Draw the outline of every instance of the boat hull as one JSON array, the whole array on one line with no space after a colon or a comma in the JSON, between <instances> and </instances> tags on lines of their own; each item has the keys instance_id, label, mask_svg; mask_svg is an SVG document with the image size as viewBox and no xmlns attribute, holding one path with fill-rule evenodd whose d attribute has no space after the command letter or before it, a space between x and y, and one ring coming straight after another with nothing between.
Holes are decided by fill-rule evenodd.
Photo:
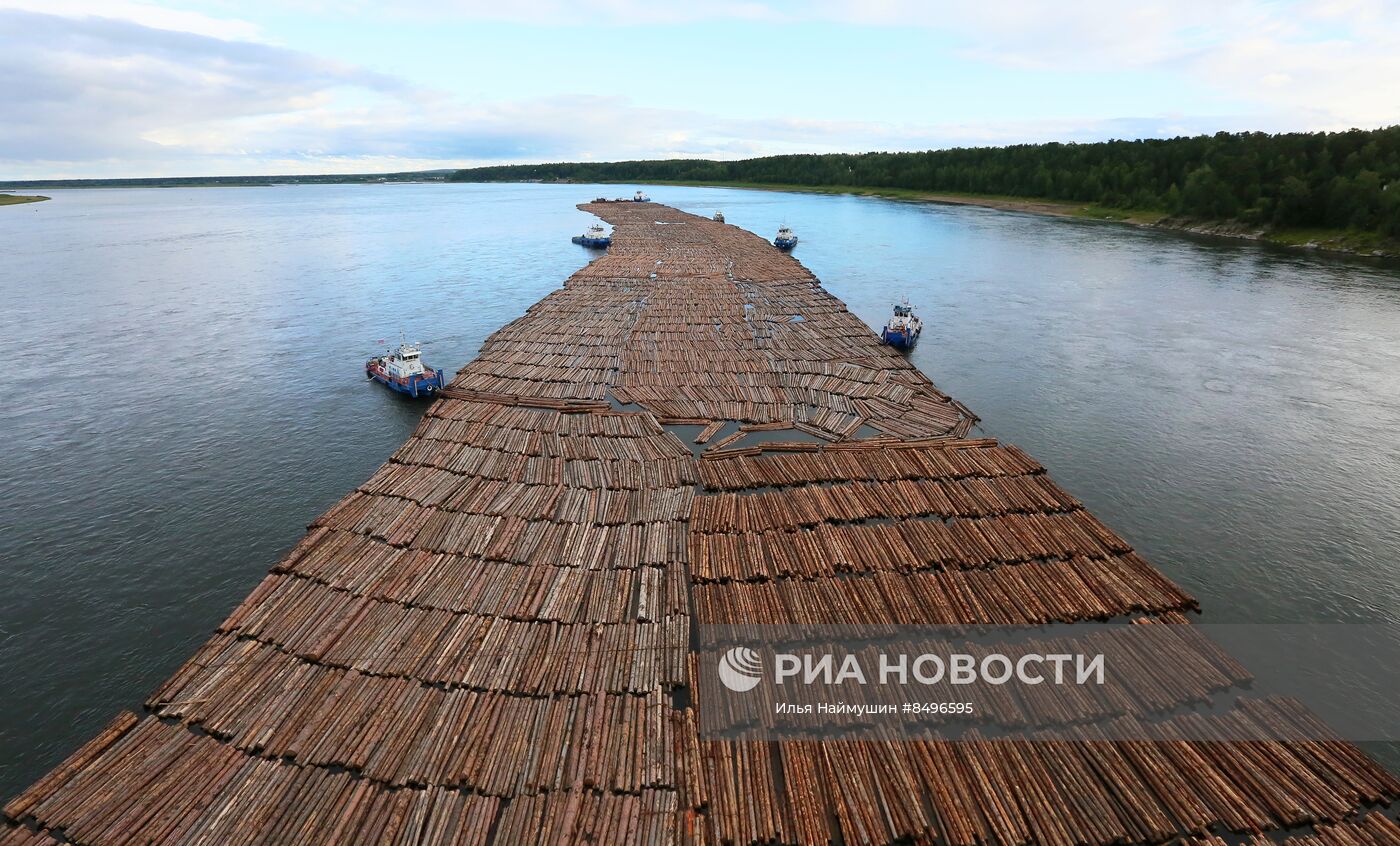
<instances>
[{"instance_id":1,"label":"boat hull","mask_svg":"<svg viewBox=\"0 0 1400 846\"><path fill-rule=\"evenodd\" d=\"M610 245L611 241L610 237L606 238L591 238L584 236L575 236L571 239L574 244L576 244L591 248L606 248Z\"/></svg>"},{"instance_id":2,"label":"boat hull","mask_svg":"<svg viewBox=\"0 0 1400 846\"><path fill-rule=\"evenodd\" d=\"M368 378L393 390L414 398L429 397L433 396L445 386L444 370L440 369L431 370L408 377L395 377L386 372L377 360L370 360L364 368Z\"/></svg>"},{"instance_id":3,"label":"boat hull","mask_svg":"<svg viewBox=\"0 0 1400 846\"><path fill-rule=\"evenodd\" d=\"M919 332L911 332L906 330L892 329L886 325L882 331L881 338L884 343L895 348L904 349L912 348L917 343Z\"/></svg>"},{"instance_id":4,"label":"boat hull","mask_svg":"<svg viewBox=\"0 0 1400 846\"><path fill-rule=\"evenodd\" d=\"M799 241L796 237L791 239L774 239L774 246L780 250L789 251L795 247Z\"/></svg>"}]
</instances>

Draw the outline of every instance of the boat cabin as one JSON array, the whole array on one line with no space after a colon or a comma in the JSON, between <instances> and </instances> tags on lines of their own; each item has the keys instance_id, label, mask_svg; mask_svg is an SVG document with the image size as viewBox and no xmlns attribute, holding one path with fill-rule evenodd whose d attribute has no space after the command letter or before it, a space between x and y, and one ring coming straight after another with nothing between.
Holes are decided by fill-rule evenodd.
<instances>
[{"instance_id":1,"label":"boat cabin","mask_svg":"<svg viewBox=\"0 0 1400 846\"><path fill-rule=\"evenodd\" d=\"M396 353L385 358L385 370L390 376L398 378L406 378L424 373L425 369L421 359L421 349L414 345L403 343L399 347Z\"/></svg>"}]
</instances>

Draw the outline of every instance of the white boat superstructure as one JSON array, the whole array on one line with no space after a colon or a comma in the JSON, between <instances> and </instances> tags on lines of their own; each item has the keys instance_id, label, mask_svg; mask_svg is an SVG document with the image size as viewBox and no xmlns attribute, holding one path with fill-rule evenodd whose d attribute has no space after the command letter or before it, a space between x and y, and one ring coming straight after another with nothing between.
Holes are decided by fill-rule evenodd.
<instances>
[{"instance_id":1,"label":"white boat superstructure","mask_svg":"<svg viewBox=\"0 0 1400 846\"><path fill-rule=\"evenodd\" d=\"M444 371L426 366L421 359L421 349L418 343L409 343L401 337L401 342L396 350L386 350L386 354L369 360L365 365L365 371L368 378L381 383L396 391L415 397L433 396L446 385Z\"/></svg>"},{"instance_id":2,"label":"white boat superstructure","mask_svg":"<svg viewBox=\"0 0 1400 846\"><path fill-rule=\"evenodd\" d=\"M406 378L424 373L425 369L421 359L421 347L415 343L401 342L397 350L392 352L383 358L384 368L388 375L397 378Z\"/></svg>"},{"instance_id":3,"label":"white boat superstructure","mask_svg":"<svg viewBox=\"0 0 1400 846\"><path fill-rule=\"evenodd\" d=\"M650 198L646 194L640 190L635 192L633 199L634 202L649 202Z\"/></svg>"},{"instance_id":4,"label":"white boat superstructure","mask_svg":"<svg viewBox=\"0 0 1400 846\"><path fill-rule=\"evenodd\" d=\"M605 248L611 245L611 236L601 224L593 224L581 235L575 236L571 239L573 243L592 248Z\"/></svg>"}]
</instances>

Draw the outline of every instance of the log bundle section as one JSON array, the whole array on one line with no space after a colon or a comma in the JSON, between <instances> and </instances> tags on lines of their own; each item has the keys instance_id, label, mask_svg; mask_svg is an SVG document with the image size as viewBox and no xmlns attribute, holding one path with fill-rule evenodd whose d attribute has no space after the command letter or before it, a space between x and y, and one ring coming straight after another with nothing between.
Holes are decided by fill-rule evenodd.
<instances>
[{"instance_id":1,"label":"log bundle section","mask_svg":"<svg viewBox=\"0 0 1400 846\"><path fill-rule=\"evenodd\" d=\"M890 349L796 262L748 232L651 203L584 205L615 226L613 247L488 340L385 465L322 516L185 665L148 698L145 715L125 714L4 808L0 845L101 844L937 843L949 846L1218 843L1378 846L1400 842L1393 809L1400 782L1293 703L1239 695L1249 675L1226 656L1181 660L1173 681L1128 697L1088 697L1072 714L1032 698L986 698L980 725L930 725L915 739L720 741L701 738L696 716L694 627L866 625L1039 624L1113 619L1182 627L1195 603L1013 446L965 438L976 418ZM1042 740L992 741L983 728L1050 723L1060 731ZM1242 742L1233 738L1293 728L1298 739ZM1205 700L1225 705L1203 715L1184 708ZM1151 740L1111 742L1125 731Z\"/></svg>"}]
</instances>

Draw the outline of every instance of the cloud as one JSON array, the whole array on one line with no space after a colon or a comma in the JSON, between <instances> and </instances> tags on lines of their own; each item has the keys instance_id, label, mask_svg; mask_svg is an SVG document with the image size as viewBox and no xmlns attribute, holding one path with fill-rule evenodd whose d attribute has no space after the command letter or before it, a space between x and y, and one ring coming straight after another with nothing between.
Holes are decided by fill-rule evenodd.
<instances>
[{"instance_id":1,"label":"cloud","mask_svg":"<svg viewBox=\"0 0 1400 846\"><path fill-rule=\"evenodd\" d=\"M1093 125L935 126L893 126L877 122L780 119L738 119L691 110L642 106L624 97L564 95L511 102L466 103L451 94L422 89L396 79L276 46L158 28L131 21L87 16L63 16L0 9L0 33L24 33L0 36L0 108L25 119L0 123L0 166L7 177L191 174L269 171L400 170L491 162L670 157L735 158L772 153L906 148L1020 140L1028 134L1038 138L1093 135Z\"/></svg>"},{"instance_id":2,"label":"cloud","mask_svg":"<svg viewBox=\"0 0 1400 846\"><path fill-rule=\"evenodd\" d=\"M1235 93L1266 108L1292 113L1296 121L1311 128L1337 130L1358 126L1374 126L1400 122L1400 88L1393 82L1400 78L1400 35L1382 30L1363 42L1349 35L1300 44L1265 37L1245 38L1223 45L1196 59L1191 70L1209 78L1227 80Z\"/></svg>"},{"instance_id":3,"label":"cloud","mask_svg":"<svg viewBox=\"0 0 1400 846\"><path fill-rule=\"evenodd\" d=\"M149 27L129 21L92 17L74 18L9 9L0 11L0 109L9 117L0 127L0 162L25 163L168 157L172 151L162 138L236 119L300 111L328 101L335 90L347 87L386 93L402 92L403 83L388 77L280 47Z\"/></svg>"},{"instance_id":4,"label":"cloud","mask_svg":"<svg viewBox=\"0 0 1400 846\"><path fill-rule=\"evenodd\" d=\"M509 4L483 0L401 0L393 5L396 14L450 16L473 21L506 21L552 26L632 26L724 20L739 24L783 26L796 22L826 22L850 26L924 29L952 39L964 61L1037 72L1075 71L1108 73L1153 70L1179 75L1218 92L1229 101L1257 103L1259 112L1293 113L1296 128L1318 129L1400 122L1400 98L1394 85L1381 89L1400 70L1400 3L1393 0L1147 0L1078 0L1068 3L1021 0L981 3L946 0L757 0L753 2L672 3L637 0L603 0L583 7L557 0L518 0Z\"/></svg>"},{"instance_id":5,"label":"cloud","mask_svg":"<svg viewBox=\"0 0 1400 846\"><path fill-rule=\"evenodd\" d=\"M819 0L813 14L852 25L921 27L948 34L961 44L964 57L1011 67L1043 70L1140 68L1180 60L1233 33L1253 31L1268 21L1260 2L1219 3L1212 0L1145 0L1128 4L1117 0L1078 0L1072 3L1046 3L1035 0L1003 0L997 3L920 2L913 0Z\"/></svg>"},{"instance_id":6,"label":"cloud","mask_svg":"<svg viewBox=\"0 0 1400 846\"><path fill-rule=\"evenodd\" d=\"M775 153L912 149L1057 140L1080 141L1234 130L1335 129L1400 121L1400 97L1386 81L1400 77L1400 14L1385 0L1331 0L1309 4L1165 2L1124 3L1093 0L1056 6L1024 0L992 4L921 3L910 0L822 0L801 13L779 0L684 5L610 0L589 5L589 20L608 25L675 24L702 18L731 19L738 26L778 26L800 14L849 26L920 26L950 38L972 73L980 62L1036 73L1070 70L1110 73L1146 69L1206 82L1240 105L1235 116L1152 115L1113 117L1090 113L1051 120L998 120L923 122L740 117L635 102L627 97L570 94L485 103L266 42L257 25L123 0L42 0L14 0L0 0L0 56L0 107L10 119L0 123L0 178L79 176L403 170L496 162L673 157L737 158ZM430 9L476 20L577 21L577 6L551 0L505 4L455 0ZM428 14L430 7L404 0L393 14ZM385 14L363 3L359 15ZM859 103L841 109L859 116Z\"/></svg>"},{"instance_id":7,"label":"cloud","mask_svg":"<svg viewBox=\"0 0 1400 846\"><path fill-rule=\"evenodd\" d=\"M388 104L352 114L335 110L314 110L247 126L239 142L244 148L285 161L334 159L344 164L365 156L376 161L421 161L425 167L492 163L677 157L729 159L783 153L921 149L1043 141L1089 141L1120 137L1158 137L1214 131L1221 127L1221 118L1160 117L1007 122L998 124L960 123L891 125L883 122L776 119L737 119L688 110L644 107L622 97L568 96L462 108L450 101L433 104ZM1259 121L1241 115L1229 128L1254 128ZM217 144L206 149L211 156L220 152Z\"/></svg>"},{"instance_id":8,"label":"cloud","mask_svg":"<svg viewBox=\"0 0 1400 846\"><path fill-rule=\"evenodd\" d=\"M1354 126L1376 126L1400 121L1400 90L1390 82L1400 77L1400 4L1391 0L1323 0L1319 2L1184 0L1078 0L1072 3L1045 3L1038 0L1004 0L998 3L924 2L917 0L822 0L811 12L813 16L864 26L919 26L945 33L957 40L964 59L1031 71L1082 71L1114 73L1155 69L1189 78L1237 102L1253 103L1261 115L1292 115L1292 129L1342 129Z\"/></svg>"},{"instance_id":9,"label":"cloud","mask_svg":"<svg viewBox=\"0 0 1400 846\"><path fill-rule=\"evenodd\" d=\"M635 26L685 24L709 20L734 20L739 21L780 20L780 12L767 3L744 0L709 0L705 2L668 2L664 0L593 0L585 4L563 0L523 0L505 3L494 0L404 0L393 4L356 3L353 7L363 13L411 17L455 17L478 21L508 22L545 26L578 27L597 25Z\"/></svg>"},{"instance_id":10,"label":"cloud","mask_svg":"<svg viewBox=\"0 0 1400 846\"><path fill-rule=\"evenodd\" d=\"M0 8L18 11L26 11L72 18L97 17L122 20L153 28L179 31L225 39L261 40L259 27L249 22L236 19L213 17L194 12L124 0L0 0Z\"/></svg>"}]
</instances>

